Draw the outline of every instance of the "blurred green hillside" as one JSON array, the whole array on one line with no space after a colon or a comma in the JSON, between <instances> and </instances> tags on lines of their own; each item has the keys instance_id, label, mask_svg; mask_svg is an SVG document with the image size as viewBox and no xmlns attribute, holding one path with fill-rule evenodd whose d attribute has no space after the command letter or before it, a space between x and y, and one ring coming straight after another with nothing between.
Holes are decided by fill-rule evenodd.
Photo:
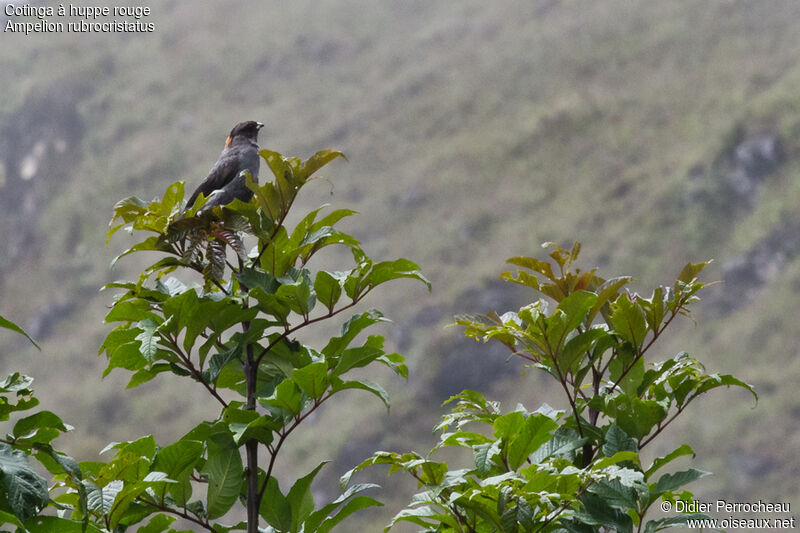
<instances>
[{"instance_id":1,"label":"blurred green hillside","mask_svg":"<svg viewBox=\"0 0 800 533\"><path fill-rule=\"evenodd\" d=\"M389 384L395 400L390 416L375 405L371 426L354 427L348 410L362 409L358 392L327 411L292 442L293 463L299 468L331 457L331 480L377 449L429 449L440 402L464 387L478 387L510 408L519 400L531 408L556 399L533 376L519 377L521 365L501 352L462 340L458 328L447 328L456 312L502 311L524 304L533 296L495 280L510 255L543 255L539 243L583 241L583 264L607 276L633 274L638 290L672 281L686 261L715 260L709 277L726 281L709 289L692 323L686 320L662 357L684 349L706 362L710 370L731 373L754 384L762 399L755 411L746 394L723 390L693 408L667 438L691 444L699 454L693 466L716 473L693 487L700 500L800 502L800 401L794 392L800 372L800 339L795 316L800 290L800 5L791 0L527 2L371 2L364 0L274 2L204 2L165 0L151 3L153 34L0 34L0 312L25 326L42 343L41 355L10 334L0 333L0 373L17 369L34 375L43 403L78 428L62 447L85 460L109 443L152 432L160 441L180 436L189 425L218 412L200 391L182 390L166 379L125 392L128 376L115 372L101 382L103 362L95 353L109 327L101 323L112 294L96 292L106 282L135 275L138 260L130 257L109 272L109 260L130 243L122 233L105 246L105 232L114 202L131 194L150 200L176 179L198 183L213 164L232 125L243 119L264 121L260 146L304 157L323 147L345 151L350 162L333 164L303 198L297 214L325 203L360 211L347 226L374 258L407 257L419 263L435 287L431 296L409 283L377 292L371 302L396 321L384 332L410 360L411 379ZM379 496L390 502L374 520L383 524L407 501L408 493Z\"/></svg>"}]
</instances>

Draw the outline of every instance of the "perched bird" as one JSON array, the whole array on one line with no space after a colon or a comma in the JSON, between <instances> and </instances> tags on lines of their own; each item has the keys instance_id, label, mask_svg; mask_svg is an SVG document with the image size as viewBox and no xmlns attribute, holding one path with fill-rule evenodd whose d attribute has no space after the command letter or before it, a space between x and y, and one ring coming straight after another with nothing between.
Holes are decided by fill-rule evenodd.
<instances>
[{"instance_id":1,"label":"perched bird","mask_svg":"<svg viewBox=\"0 0 800 533\"><path fill-rule=\"evenodd\" d=\"M188 199L187 207L192 207L201 192L209 199L200 211L204 211L218 205L225 205L237 198L245 202L249 201L254 193L246 187L244 170L249 171L255 181L258 181L259 164L260 160L257 141L258 133L264 124L254 121L246 121L238 124L232 129L227 139L223 150L208 175Z\"/></svg>"}]
</instances>

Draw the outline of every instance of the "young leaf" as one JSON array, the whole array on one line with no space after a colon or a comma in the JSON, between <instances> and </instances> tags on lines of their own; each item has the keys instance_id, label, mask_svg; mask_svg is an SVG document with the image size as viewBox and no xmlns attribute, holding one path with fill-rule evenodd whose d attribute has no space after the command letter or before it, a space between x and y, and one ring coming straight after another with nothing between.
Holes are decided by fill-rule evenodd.
<instances>
[{"instance_id":1,"label":"young leaf","mask_svg":"<svg viewBox=\"0 0 800 533\"><path fill-rule=\"evenodd\" d=\"M327 149L319 151L302 163L299 176L305 181L312 175L323 166L337 158L341 157L347 159L343 153Z\"/></svg>"},{"instance_id":2,"label":"young leaf","mask_svg":"<svg viewBox=\"0 0 800 533\"><path fill-rule=\"evenodd\" d=\"M612 304L612 311L609 319L609 323L613 328L615 333L625 340L632 344L637 350L642 346L647 329L647 324L645 314L640 304L634 300L632 301L627 294L623 294Z\"/></svg>"},{"instance_id":3,"label":"young leaf","mask_svg":"<svg viewBox=\"0 0 800 533\"><path fill-rule=\"evenodd\" d=\"M595 304L598 296L591 292L580 290L572 293L561 301L557 308L565 313L565 329L568 333L573 330L586 320L588 312Z\"/></svg>"},{"instance_id":4,"label":"young leaf","mask_svg":"<svg viewBox=\"0 0 800 533\"><path fill-rule=\"evenodd\" d=\"M709 265L713 261L709 261L698 263L687 263L681 271L677 278L677 281L687 284L689 284L696 280L699 273Z\"/></svg>"}]
</instances>

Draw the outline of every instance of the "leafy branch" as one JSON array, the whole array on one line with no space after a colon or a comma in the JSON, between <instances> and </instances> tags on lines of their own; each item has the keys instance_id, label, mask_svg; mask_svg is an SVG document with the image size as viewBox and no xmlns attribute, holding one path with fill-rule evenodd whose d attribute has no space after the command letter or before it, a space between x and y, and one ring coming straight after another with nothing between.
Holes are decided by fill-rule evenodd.
<instances>
[{"instance_id":1,"label":"leafy branch","mask_svg":"<svg viewBox=\"0 0 800 533\"><path fill-rule=\"evenodd\" d=\"M558 382L569 406L568 412L556 411L546 405L531 413L520 405L508 414L477 392L466 390L447 401L456 403L436 428L442 435L430 454L377 452L341 479L346 484L354 472L373 465L387 464L390 474L401 471L411 475L423 490L414 496L411 505L397 514L386 530L403 520L424 527L423 531L452 532L541 531L658 531L703 516L689 513L645 522L647 512L658 499L671 499L677 490L707 473L692 469L661 475L657 472L675 459L694 453L686 444L644 468L639 454L696 399L721 385L741 387L757 397L752 387L730 375L707 374L700 362L683 352L663 362L648 362L650 352L678 315L687 316L698 292L706 286L697 277L708 263L691 263L685 266L671 287L656 287L648 298L622 290L633 279L627 276L607 279L576 267L580 243L567 250L546 242L552 249L547 262L533 257L514 257L508 261L521 269L500 275L503 279L533 289L543 297L513 312L460 315L455 321L464 327L466 336L484 342L499 341L531 368L545 372ZM429 456L443 447L468 449L472 460L467 468L451 470L447 463L433 461ZM684 490L680 498L690 498L692 494Z\"/></svg>"}]
</instances>

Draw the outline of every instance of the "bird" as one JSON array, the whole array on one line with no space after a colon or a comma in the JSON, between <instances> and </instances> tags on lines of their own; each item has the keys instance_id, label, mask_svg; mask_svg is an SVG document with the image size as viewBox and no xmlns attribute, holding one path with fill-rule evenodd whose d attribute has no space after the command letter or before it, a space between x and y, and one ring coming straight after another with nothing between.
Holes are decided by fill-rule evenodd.
<instances>
[{"instance_id":1,"label":"bird","mask_svg":"<svg viewBox=\"0 0 800 533\"><path fill-rule=\"evenodd\" d=\"M244 202L249 202L254 193L246 186L244 171L249 171L254 181L258 183L258 176L260 159L257 141L259 130L263 127L262 123L254 121L245 121L235 125L226 140L224 148L208 175L191 195L187 203L187 208L192 207L201 193L208 199L198 214L202 214L217 205L225 205L237 198Z\"/></svg>"}]
</instances>

